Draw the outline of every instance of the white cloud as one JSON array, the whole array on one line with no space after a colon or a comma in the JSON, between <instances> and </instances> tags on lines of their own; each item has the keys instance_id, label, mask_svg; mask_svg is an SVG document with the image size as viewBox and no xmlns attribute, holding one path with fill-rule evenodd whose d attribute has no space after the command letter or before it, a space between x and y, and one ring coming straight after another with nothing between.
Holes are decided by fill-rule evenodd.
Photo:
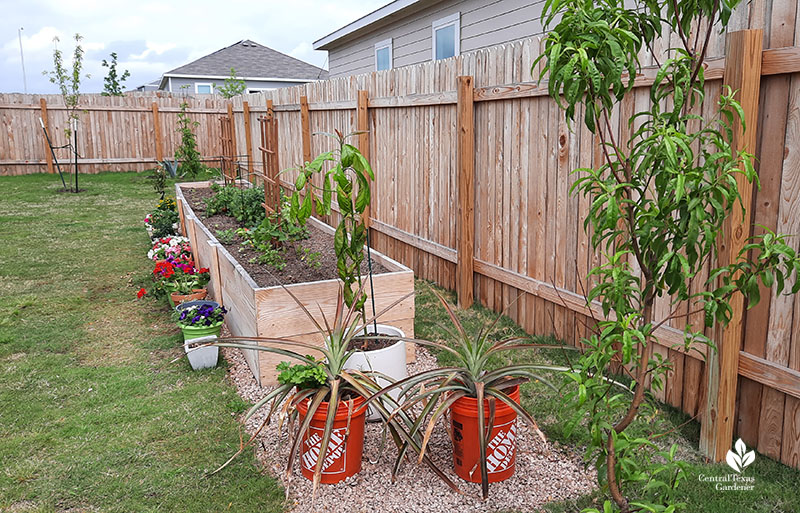
<instances>
[{"instance_id":1,"label":"white cloud","mask_svg":"<svg viewBox=\"0 0 800 513\"><path fill-rule=\"evenodd\" d=\"M141 60L145 59L152 54L161 55L165 52L172 49L176 48L177 45L173 43L169 43L163 44L153 43L148 41L146 44L146 50L139 54L131 54L129 58L135 60Z\"/></svg>"},{"instance_id":2,"label":"white cloud","mask_svg":"<svg viewBox=\"0 0 800 513\"><path fill-rule=\"evenodd\" d=\"M153 80L164 72L244 39L250 39L319 66L326 62L326 53L314 51L311 46L314 41L388 2L388 0L294 0L290 2L271 0L242 4L226 3L220 4L219 0L176 0L172 2L142 0L134 5L128 0L26 0L22 2L9 2L0 21L0 31L7 39L0 42L0 92L21 91L23 86L16 30L23 25L23 43L29 92L54 93L54 88L41 75L41 71L52 68L53 36L61 37L59 45L65 55L65 60L70 60L76 31L84 36L83 46L86 51L85 69L94 76L81 88L87 92L100 92L105 69L98 65L112 51L119 53L119 69L129 69L132 75L125 85L131 87Z\"/></svg>"}]
</instances>

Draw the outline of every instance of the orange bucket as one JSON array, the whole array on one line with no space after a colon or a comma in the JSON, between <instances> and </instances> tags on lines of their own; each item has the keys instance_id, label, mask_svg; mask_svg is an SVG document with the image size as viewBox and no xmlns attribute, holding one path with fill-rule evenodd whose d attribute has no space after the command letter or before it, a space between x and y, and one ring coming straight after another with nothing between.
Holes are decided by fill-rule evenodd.
<instances>
[{"instance_id":1,"label":"orange bucket","mask_svg":"<svg viewBox=\"0 0 800 513\"><path fill-rule=\"evenodd\" d=\"M450 408L453 447L454 469L457 475L467 481L481 483L481 473L479 463L479 456L478 411L476 398L465 397L456 401ZM495 420L487 448L486 457L489 483L507 480L515 471L516 436L516 424L517 414L513 409L498 399L496 403ZM519 386L515 386L507 394L519 404L520 397ZM484 398L485 426L489 420L489 402Z\"/></svg>"},{"instance_id":2,"label":"orange bucket","mask_svg":"<svg viewBox=\"0 0 800 513\"><path fill-rule=\"evenodd\" d=\"M336 413L326 456L321 475L321 483L330 484L336 483L356 474L361 470L366 412L365 399L359 396L353 400L353 405L348 428L349 401L340 401ZM323 401L313 416L308 429L304 435L301 450L301 467L302 475L312 481L318 460L329 404ZM301 423L306 416L310 399L306 399L297 404Z\"/></svg>"}]
</instances>

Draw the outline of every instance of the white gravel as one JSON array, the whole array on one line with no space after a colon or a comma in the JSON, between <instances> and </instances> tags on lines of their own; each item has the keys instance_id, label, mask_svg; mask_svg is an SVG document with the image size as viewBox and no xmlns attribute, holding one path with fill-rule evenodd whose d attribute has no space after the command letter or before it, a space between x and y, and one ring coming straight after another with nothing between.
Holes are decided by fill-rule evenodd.
<instances>
[{"instance_id":1,"label":"white gravel","mask_svg":"<svg viewBox=\"0 0 800 513\"><path fill-rule=\"evenodd\" d=\"M584 469L579 455L554 448L531 433L522 421L518 423L516 470L513 476L504 482L491 484L489 500L485 502L480 499L480 485L462 481L452 471L451 442L441 421L429 445L429 455L459 485L464 495L455 493L424 465L416 465L416 459L403 465L395 483L391 483L391 470L397 451L389 441L382 456L379 451L382 430L379 423L367 423L362 472L344 482L333 485L321 485L313 505L311 497L312 483L301 476L298 462L294 466L294 473L289 484L285 478L285 467L289 449L287 432L278 433L277 422L273 422L261 431L255 451L259 461L288 488L289 511L299 513L314 512L349 513L372 512L447 512L457 510L462 512L535 511L548 502L578 497L594 489L595 483L592 469ZM239 349L222 348L222 354L230 364L229 376L241 396L249 401L256 401L270 390L257 385ZM409 365L409 373L435 367L436 360L427 350L417 346L417 362ZM253 433L262 422L267 409L262 408L262 412L249 420L246 426L247 433Z\"/></svg>"}]
</instances>

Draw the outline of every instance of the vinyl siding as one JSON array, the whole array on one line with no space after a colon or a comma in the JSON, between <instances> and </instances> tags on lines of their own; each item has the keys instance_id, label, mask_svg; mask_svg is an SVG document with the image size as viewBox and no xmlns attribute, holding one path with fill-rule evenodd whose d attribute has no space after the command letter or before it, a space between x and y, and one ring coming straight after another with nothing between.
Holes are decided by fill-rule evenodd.
<instances>
[{"instance_id":1,"label":"vinyl siding","mask_svg":"<svg viewBox=\"0 0 800 513\"><path fill-rule=\"evenodd\" d=\"M172 87L172 92L177 93L184 91L180 88L183 86L188 86L187 92L190 94L195 94L195 83L212 83L218 86L224 85L224 79L186 78L179 78L171 77ZM246 80L247 89L274 89L299 85L307 82L302 81L294 82L284 82L260 81ZM166 81L164 89L169 91L169 80Z\"/></svg>"},{"instance_id":2,"label":"vinyl siding","mask_svg":"<svg viewBox=\"0 0 800 513\"><path fill-rule=\"evenodd\" d=\"M393 67L412 65L431 60L432 34L431 26L433 22L456 12L460 12L460 51L463 53L536 35L543 33L539 19L544 0L527 1L523 0L498 0L491 2L472 0L448 0L434 3L418 11L392 21L367 33L348 39L329 51L329 68L331 77L351 75L375 71L374 44L391 37L393 41Z\"/></svg>"}]
</instances>

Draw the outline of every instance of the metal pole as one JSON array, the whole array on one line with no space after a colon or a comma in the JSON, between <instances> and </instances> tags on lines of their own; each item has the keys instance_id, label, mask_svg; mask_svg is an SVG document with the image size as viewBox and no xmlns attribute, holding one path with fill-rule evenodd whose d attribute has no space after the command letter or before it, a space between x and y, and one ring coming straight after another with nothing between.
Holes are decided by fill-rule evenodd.
<instances>
[{"instance_id":1,"label":"metal pole","mask_svg":"<svg viewBox=\"0 0 800 513\"><path fill-rule=\"evenodd\" d=\"M25 30L21 26L18 30L18 37L19 41L20 51L22 70L24 89L24 93L27 94L27 84L25 68L24 59L23 48L21 36L21 31Z\"/></svg>"}]
</instances>

